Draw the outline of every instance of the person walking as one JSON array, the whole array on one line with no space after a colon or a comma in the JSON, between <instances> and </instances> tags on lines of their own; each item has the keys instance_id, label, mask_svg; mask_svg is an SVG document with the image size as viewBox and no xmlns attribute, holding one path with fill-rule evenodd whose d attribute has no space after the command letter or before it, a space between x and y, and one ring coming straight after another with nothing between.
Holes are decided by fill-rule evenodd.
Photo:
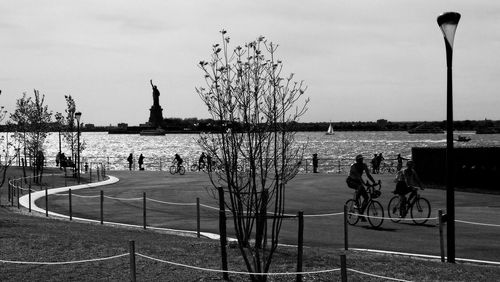
<instances>
[{"instance_id":1,"label":"person walking","mask_svg":"<svg viewBox=\"0 0 500 282\"><path fill-rule=\"evenodd\" d=\"M144 170L143 166L142 168L144 157L142 153L141 153L138 159L139 169L140 170Z\"/></svg>"},{"instance_id":2,"label":"person walking","mask_svg":"<svg viewBox=\"0 0 500 282\"><path fill-rule=\"evenodd\" d=\"M133 159L133 155L131 152L127 159L129 166L129 170L131 171L132 169Z\"/></svg>"},{"instance_id":3,"label":"person walking","mask_svg":"<svg viewBox=\"0 0 500 282\"><path fill-rule=\"evenodd\" d=\"M400 171L402 168L403 164L403 160L409 160L400 156L402 155L400 154L398 154L396 158L397 160L397 171Z\"/></svg>"},{"instance_id":4,"label":"person walking","mask_svg":"<svg viewBox=\"0 0 500 282\"><path fill-rule=\"evenodd\" d=\"M317 169L318 167L318 160L317 155L318 154L314 153L312 159L313 169L313 173L318 173Z\"/></svg>"}]
</instances>

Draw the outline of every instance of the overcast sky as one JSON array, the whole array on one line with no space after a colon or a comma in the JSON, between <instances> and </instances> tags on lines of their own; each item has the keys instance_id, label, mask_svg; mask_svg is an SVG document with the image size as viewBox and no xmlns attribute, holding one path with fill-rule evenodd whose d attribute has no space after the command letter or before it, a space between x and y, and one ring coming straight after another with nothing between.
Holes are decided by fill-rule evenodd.
<instances>
[{"instance_id":1,"label":"overcast sky","mask_svg":"<svg viewBox=\"0 0 500 282\"><path fill-rule=\"evenodd\" d=\"M75 99L83 122L105 125L121 122L137 125L148 120L152 99L151 78L161 92L160 100L164 117L208 117L207 110L193 89L203 85L203 73L197 66L198 61L209 59L212 44L219 42L221 29L228 30L233 47L252 40L261 35L279 45L278 56L285 62L286 73L292 72L309 87L306 94L311 100L308 112L301 121L373 121L383 118L393 121L442 120L446 119L446 69L444 40L435 18L444 11L456 11L463 14L455 36L453 69L454 89L454 116L456 120L473 119L500 119L500 2L489 0L460 1L416 0L320 0L308 1L286 0L227 0L89 1L71 0L51 1L5 0L0 3L0 104L12 112L17 99L25 92L32 96L34 88L46 95L46 102L54 113L65 109L64 95L71 94Z\"/></svg>"}]
</instances>

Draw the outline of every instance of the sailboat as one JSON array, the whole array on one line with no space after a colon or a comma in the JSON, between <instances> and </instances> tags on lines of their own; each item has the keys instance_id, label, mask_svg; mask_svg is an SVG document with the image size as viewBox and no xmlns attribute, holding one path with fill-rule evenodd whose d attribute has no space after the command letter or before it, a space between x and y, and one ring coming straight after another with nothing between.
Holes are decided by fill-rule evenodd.
<instances>
[{"instance_id":1,"label":"sailboat","mask_svg":"<svg viewBox=\"0 0 500 282\"><path fill-rule=\"evenodd\" d=\"M327 131L326 134L327 135L334 135L334 133L333 128L331 122Z\"/></svg>"}]
</instances>

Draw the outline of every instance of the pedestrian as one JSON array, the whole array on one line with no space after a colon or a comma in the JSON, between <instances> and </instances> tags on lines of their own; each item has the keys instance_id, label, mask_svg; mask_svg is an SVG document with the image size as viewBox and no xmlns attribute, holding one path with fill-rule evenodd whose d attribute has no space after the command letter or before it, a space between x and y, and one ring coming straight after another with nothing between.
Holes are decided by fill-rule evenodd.
<instances>
[{"instance_id":1,"label":"pedestrian","mask_svg":"<svg viewBox=\"0 0 500 282\"><path fill-rule=\"evenodd\" d=\"M317 169L318 167L318 160L317 155L318 154L314 153L312 158L313 168L313 173L318 173Z\"/></svg>"},{"instance_id":2,"label":"pedestrian","mask_svg":"<svg viewBox=\"0 0 500 282\"><path fill-rule=\"evenodd\" d=\"M372 173L375 174L377 173L377 154L374 154L374 156L371 160L372 169Z\"/></svg>"},{"instance_id":3,"label":"pedestrian","mask_svg":"<svg viewBox=\"0 0 500 282\"><path fill-rule=\"evenodd\" d=\"M381 164L384 159L384 156L383 158L382 153L379 153L378 157L377 155L376 158L376 162L377 164L376 169L377 173L380 173L380 168Z\"/></svg>"},{"instance_id":4,"label":"pedestrian","mask_svg":"<svg viewBox=\"0 0 500 282\"><path fill-rule=\"evenodd\" d=\"M211 172L212 168L212 158L210 154L208 154L206 155L207 165L207 171L210 172Z\"/></svg>"},{"instance_id":5,"label":"pedestrian","mask_svg":"<svg viewBox=\"0 0 500 282\"><path fill-rule=\"evenodd\" d=\"M403 160L409 160L400 156L402 155L400 154L398 154L396 160L397 158L397 171L400 171L402 168L403 164Z\"/></svg>"},{"instance_id":6,"label":"pedestrian","mask_svg":"<svg viewBox=\"0 0 500 282\"><path fill-rule=\"evenodd\" d=\"M140 170L144 170L144 168L142 166L144 162L143 163L144 157L142 153L141 153L138 159L139 169Z\"/></svg>"},{"instance_id":7,"label":"pedestrian","mask_svg":"<svg viewBox=\"0 0 500 282\"><path fill-rule=\"evenodd\" d=\"M129 164L129 168L130 172L132 169L133 159L133 155L131 152L130 154L127 159L127 160Z\"/></svg>"},{"instance_id":8,"label":"pedestrian","mask_svg":"<svg viewBox=\"0 0 500 282\"><path fill-rule=\"evenodd\" d=\"M56 160L55 158L56 163L56 167L59 167L61 154L59 151L56 155Z\"/></svg>"}]
</instances>

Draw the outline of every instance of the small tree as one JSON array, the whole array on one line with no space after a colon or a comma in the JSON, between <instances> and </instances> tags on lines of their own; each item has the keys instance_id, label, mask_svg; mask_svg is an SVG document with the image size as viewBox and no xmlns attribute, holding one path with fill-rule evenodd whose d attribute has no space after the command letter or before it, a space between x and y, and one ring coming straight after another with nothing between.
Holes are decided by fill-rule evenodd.
<instances>
[{"instance_id":1,"label":"small tree","mask_svg":"<svg viewBox=\"0 0 500 282\"><path fill-rule=\"evenodd\" d=\"M49 133L52 113L44 103L45 95L40 95L39 90L34 90L34 99L26 96L26 93L23 93L23 97L17 100L16 105L16 110L11 116L12 121L16 124L17 130L16 138L23 141L24 153L25 160L23 165L25 166L27 154L33 162L33 176L40 176L34 179L37 183L41 179L43 172L44 160L43 145Z\"/></svg>"},{"instance_id":2,"label":"small tree","mask_svg":"<svg viewBox=\"0 0 500 282\"><path fill-rule=\"evenodd\" d=\"M283 67L282 61L276 58L277 45L267 41L263 37L236 48L232 51L228 49L230 40L223 29L221 44L213 44L211 60L199 62L199 66L203 71L207 86L196 88L197 93L206 105L211 116L218 124L219 132L203 133L197 142L215 161L216 165L209 175L214 187L222 186L226 197L225 204L232 213L238 246L249 272L259 273L268 271L278 244L285 207L285 189L287 182L295 176L301 163L304 147L295 143L294 123L306 112L307 98L301 106L294 106L302 97L306 88L302 82L293 82L293 73L286 78L281 75ZM251 275L252 281L265 281L268 277L260 275Z\"/></svg>"},{"instance_id":3,"label":"small tree","mask_svg":"<svg viewBox=\"0 0 500 282\"><path fill-rule=\"evenodd\" d=\"M0 157L0 192L6 180L6 174L8 169L11 165L13 160L17 157L17 152L14 147L13 143L9 140L9 136L10 132L7 130L6 134L0 137L0 148L2 153L3 153ZM0 124L3 122L7 115L7 111L5 110L4 106L0 106ZM1 89L0 94L1 96Z\"/></svg>"},{"instance_id":4,"label":"small tree","mask_svg":"<svg viewBox=\"0 0 500 282\"><path fill-rule=\"evenodd\" d=\"M78 137L76 120L75 116L76 108L76 103L74 99L73 99L71 95L65 95L65 97L67 108L65 109L66 117L63 117L60 119L64 129L62 134L63 134L66 145L70 148L72 161L75 162L76 158L75 157L78 153ZM80 143L80 154L84 150L85 146L85 142L81 140Z\"/></svg>"}]
</instances>

